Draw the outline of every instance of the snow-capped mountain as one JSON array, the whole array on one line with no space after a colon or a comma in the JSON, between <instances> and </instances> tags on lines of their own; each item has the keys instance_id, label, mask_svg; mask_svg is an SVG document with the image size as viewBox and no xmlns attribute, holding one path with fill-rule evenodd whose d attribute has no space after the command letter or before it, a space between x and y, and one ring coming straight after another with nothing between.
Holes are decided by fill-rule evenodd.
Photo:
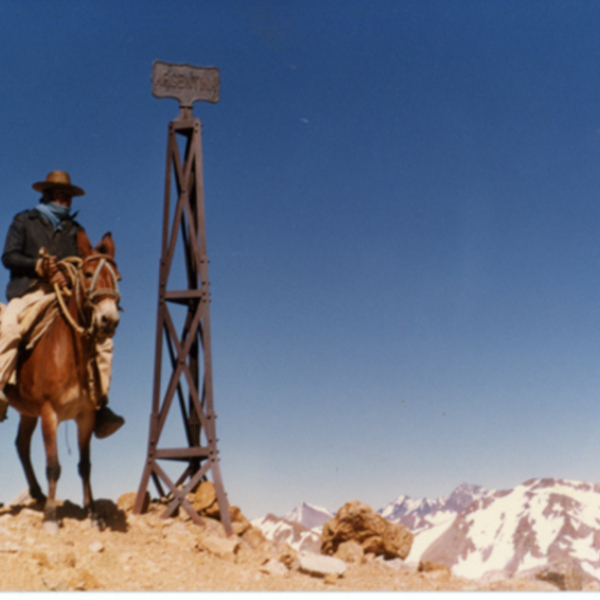
<instances>
[{"instance_id":1,"label":"snow-capped mountain","mask_svg":"<svg viewBox=\"0 0 600 600\"><path fill-rule=\"evenodd\" d=\"M449 565L457 576L477 578L490 571L502 571L509 575L520 573L552 563L578 563L584 572L600 580L600 485L567 480L546 478L530 480L510 490L495 492L472 504L453 521L423 552L421 558Z\"/></svg>"},{"instance_id":2,"label":"snow-capped mountain","mask_svg":"<svg viewBox=\"0 0 600 600\"><path fill-rule=\"evenodd\" d=\"M448 565L456 576L476 579L488 574L509 576L526 574L549 565L575 565L588 577L600 580L600 484L548 478L530 480L512 489L504 491L488 490L479 486L462 484L449 495L435 499L414 499L402 496L378 511L384 518L404 525L413 532L414 540L406 562L431 561ZM280 542L285 541L297 549L319 552L322 524L334 515L325 509L301 503L283 519L272 515L252 521L268 538Z\"/></svg>"},{"instance_id":3,"label":"snow-capped mountain","mask_svg":"<svg viewBox=\"0 0 600 600\"><path fill-rule=\"evenodd\" d=\"M298 523L309 529L313 529L316 527L322 527L325 522L334 517L335 514L324 508L318 507L304 502L299 504L289 513L284 517L285 521Z\"/></svg>"},{"instance_id":4,"label":"snow-capped mountain","mask_svg":"<svg viewBox=\"0 0 600 600\"><path fill-rule=\"evenodd\" d=\"M378 511L384 518L393 522L400 523L413 532L414 538L410 553L406 560L410 562L418 562L426 549L451 526L457 515L463 511L473 503L495 492L483 487L462 482L450 495L434 499L429 498L415 499L405 496L401 496Z\"/></svg>"},{"instance_id":5,"label":"snow-capped mountain","mask_svg":"<svg viewBox=\"0 0 600 600\"><path fill-rule=\"evenodd\" d=\"M271 514L264 517L253 520L252 524L260 529L267 539L280 543L285 542L298 551L308 551L317 553L320 551L322 527L325 522L335 515L326 509L302 502L283 518L277 517Z\"/></svg>"},{"instance_id":6,"label":"snow-capped mountain","mask_svg":"<svg viewBox=\"0 0 600 600\"><path fill-rule=\"evenodd\" d=\"M463 483L448 496L443 496L436 499L425 498L419 499L413 499L407 496L401 496L383 508L378 511L382 516L392 522L401 523L416 534L424 530L437 526L454 518L474 502L494 492L480 486Z\"/></svg>"}]
</instances>

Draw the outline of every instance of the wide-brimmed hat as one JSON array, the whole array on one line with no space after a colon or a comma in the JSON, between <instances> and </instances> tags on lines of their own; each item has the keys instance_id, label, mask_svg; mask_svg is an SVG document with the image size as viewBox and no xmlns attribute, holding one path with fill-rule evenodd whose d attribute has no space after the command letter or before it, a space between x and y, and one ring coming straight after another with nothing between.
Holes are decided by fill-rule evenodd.
<instances>
[{"instance_id":1,"label":"wide-brimmed hat","mask_svg":"<svg viewBox=\"0 0 600 600\"><path fill-rule=\"evenodd\" d=\"M73 196L80 196L85 194L84 190L76 186L72 185L69 174L63 171L52 171L47 176L45 181L34 183L32 187L35 191L43 192L50 189L57 188L61 189Z\"/></svg>"}]
</instances>

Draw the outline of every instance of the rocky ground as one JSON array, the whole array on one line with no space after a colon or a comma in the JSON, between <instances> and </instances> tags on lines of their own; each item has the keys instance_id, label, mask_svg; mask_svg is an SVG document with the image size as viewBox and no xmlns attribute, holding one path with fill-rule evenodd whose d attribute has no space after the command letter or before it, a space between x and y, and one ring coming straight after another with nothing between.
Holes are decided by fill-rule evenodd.
<instances>
[{"instance_id":1,"label":"rocky ground","mask_svg":"<svg viewBox=\"0 0 600 600\"><path fill-rule=\"evenodd\" d=\"M416 565L408 565L399 559L386 561L369 554L344 564L345 572L341 575L310 572L299 556L286 545L280 547L268 541L237 512L234 525L238 534L228 538L218 520L205 518L206 527L202 528L192 523L184 512L174 518L162 519L163 503L151 502L146 513L138 516L131 514L132 494L124 494L116 504L108 500L98 500L98 507L106 522L104 531L93 528L80 507L66 501L60 507L61 526L58 533L49 533L43 528L41 507L28 499L0 508L0 591L61 591L84 590L113 591L269 591L442 590L557 590L556 585L542 581L519 579L490 578L486 581L473 581L454 577L447 568L432 566L432 570L419 572Z\"/></svg>"}]
</instances>

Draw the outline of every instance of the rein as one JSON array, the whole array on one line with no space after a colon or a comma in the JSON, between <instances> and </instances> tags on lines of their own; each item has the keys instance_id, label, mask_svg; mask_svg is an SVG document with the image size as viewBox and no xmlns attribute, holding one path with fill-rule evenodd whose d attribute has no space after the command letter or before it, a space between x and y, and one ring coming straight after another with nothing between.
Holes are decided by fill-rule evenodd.
<instances>
[{"instance_id":1,"label":"rein","mask_svg":"<svg viewBox=\"0 0 600 600\"><path fill-rule=\"evenodd\" d=\"M78 313L82 322L86 321L86 310L92 307L95 301L100 297L110 296L116 299L117 306L120 300L120 295L118 289L118 280L115 270L115 262L110 256L103 254L96 254L83 259L76 257L69 257L59 261L58 265L70 280L71 286L74 288ZM56 282L53 287L60 308L69 325L79 334L86 337L93 337L94 331L92 322L87 328L78 324L69 311L64 298L72 295L72 290L60 287ZM96 288L100 272L104 267L108 269L114 284L114 288ZM83 266L95 260L99 261L93 275L90 287L86 288Z\"/></svg>"}]
</instances>

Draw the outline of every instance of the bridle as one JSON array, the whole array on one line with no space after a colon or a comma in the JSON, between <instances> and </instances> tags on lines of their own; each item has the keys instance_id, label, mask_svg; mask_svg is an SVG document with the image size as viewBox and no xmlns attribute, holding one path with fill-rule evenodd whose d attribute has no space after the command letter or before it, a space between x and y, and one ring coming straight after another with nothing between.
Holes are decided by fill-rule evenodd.
<instances>
[{"instance_id":1,"label":"bridle","mask_svg":"<svg viewBox=\"0 0 600 600\"><path fill-rule=\"evenodd\" d=\"M90 255L85 259L83 259L78 270L79 274L78 282L78 293L83 292L86 306L91 306L98 300L107 297L113 297L118 307L121 298L119 293L118 282L118 278L116 268L116 264L112 257L106 254ZM84 285L85 275L82 268L88 263L95 260L100 260L92 276L92 281L90 287L86 289ZM96 288L99 276L103 268L107 268L111 276L112 281L114 285L112 288Z\"/></svg>"},{"instance_id":2,"label":"bridle","mask_svg":"<svg viewBox=\"0 0 600 600\"><path fill-rule=\"evenodd\" d=\"M83 327L76 322L67 307L64 297L73 294L70 288L61 288L57 283L53 286L60 308L70 326L79 334L88 337L93 337L95 332L90 316L96 303L105 298L114 298L118 308L122 310L119 305L121 297L119 293L116 263L110 255L104 254L95 254L82 259L78 257L69 257L59 261L58 265L70 280L71 288L74 289L77 309L80 319L82 323L90 322L87 327ZM101 271L105 268L109 271L114 287L108 287L97 288L98 281ZM91 277L91 285L86 286L87 275L84 271L84 266L93 261L99 261Z\"/></svg>"}]
</instances>

